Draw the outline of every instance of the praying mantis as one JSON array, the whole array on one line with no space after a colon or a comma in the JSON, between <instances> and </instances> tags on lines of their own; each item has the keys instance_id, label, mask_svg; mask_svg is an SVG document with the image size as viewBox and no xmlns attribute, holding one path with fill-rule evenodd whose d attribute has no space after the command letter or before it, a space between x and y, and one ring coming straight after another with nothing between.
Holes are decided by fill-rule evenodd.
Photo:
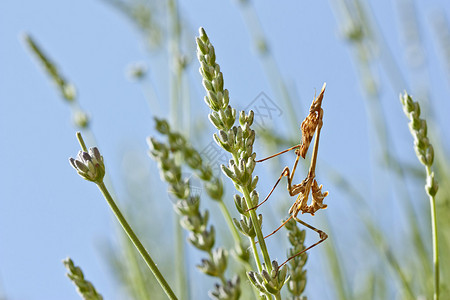
<instances>
[{"instance_id":1,"label":"praying mantis","mask_svg":"<svg viewBox=\"0 0 450 300\"><path fill-rule=\"evenodd\" d=\"M315 171L317 159L319 140L321 129L323 125L323 110L321 106L326 85L325 82L318 97L314 97L308 115L301 124L302 138L301 143L297 145L285 150L260 160L256 160L257 163L262 162L269 159L290 151L295 149L296 158L291 171L286 165L274 186L266 198L255 207L250 209L255 209L267 201L283 177L287 177L287 188L290 196L297 196L296 200L289 210L290 217L282 223L279 227L270 234L265 237L266 238L274 234L288 222L292 218L299 223L312 230L318 233L320 240L296 254L290 257L278 267L280 268L289 261L321 243L328 238L326 233L316 228L301 220L296 216L300 213L307 213L314 215L316 211L328 207L323 202L324 198L328 195L328 192L322 192L322 185L319 186L315 178ZM301 183L297 184L292 183L300 156L304 159L314 135L315 137L312 156L308 173L306 177ZM310 192L312 199L311 204L307 205Z\"/></svg>"}]
</instances>

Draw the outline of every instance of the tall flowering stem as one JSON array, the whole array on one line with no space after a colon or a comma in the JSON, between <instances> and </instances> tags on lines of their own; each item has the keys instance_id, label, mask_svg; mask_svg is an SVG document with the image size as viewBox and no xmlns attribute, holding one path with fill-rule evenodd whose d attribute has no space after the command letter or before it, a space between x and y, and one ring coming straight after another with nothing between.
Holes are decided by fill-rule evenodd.
<instances>
[{"instance_id":1,"label":"tall flowering stem","mask_svg":"<svg viewBox=\"0 0 450 300\"><path fill-rule=\"evenodd\" d=\"M436 196L438 189L438 184L436 180L431 168L434 160L434 150L427 136L427 124L425 120L420 118L420 106L418 102L414 102L411 97L406 92L399 97L405 113L410 121L409 125L410 131L414 138L414 148L419 161L426 167L426 182L425 189L429 197L430 204L432 232L433 250L434 280L434 299L439 300L439 262L438 239L436 209Z\"/></svg>"},{"instance_id":2,"label":"tall flowering stem","mask_svg":"<svg viewBox=\"0 0 450 300\"><path fill-rule=\"evenodd\" d=\"M218 203L235 242L235 252L240 259L247 264L249 256L245 250L246 246L244 245L238 230L234 225L230 212L224 202L224 192L222 180L218 176L213 174L211 167L201 158L201 153L188 143L186 139L181 133L173 131L167 121L163 119L159 119L155 117L156 126L155 127L158 132L168 137L168 144L170 152L181 154L182 160L185 164L188 167L194 171L199 179L202 180L205 189L210 198ZM152 149L154 139L151 138L147 141Z\"/></svg>"},{"instance_id":3,"label":"tall flowering stem","mask_svg":"<svg viewBox=\"0 0 450 300\"><path fill-rule=\"evenodd\" d=\"M236 119L236 110L229 105L229 92L224 87L223 75L216 61L215 51L204 29L200 28L200 36L196 38L197 46L197 56L200 63L200 73L203 78L202 82L206 91L205 102L212 111L209 115L209 120L219 131L212 136L217 144L233 156L229 162L228 166L222 165L222 170L233 182L236 188L243 196L235 195L235 203L238 210L241 214L241 221L234 219L234 223L241 233L249 237L255 260L259 273L248 272L249 279L260 292L268 297L272 295L277 299L281 299L279 292L284 283L287 271L286 267L279 269L276 261L271 262L261 229L262 215L257 216L255 210L248 210L258 204L259 196L255 189L259 178L252 175L256 163L255 159L256 155L253 151L253 144L255 140L255 131L250 128L253 122L254 114L251 110L246 116L244 110L239 113L239 126L234 126ZM255 236L258 240L264 262L261 264L256 245Z\"/></svg>"},{"instance_id":4,"label":"tall flowering stem","mask_svg":"<svg viewBox=\"0 0 450 300\"><path fill-rule=\"evenodd\" d=\"M89 130L90 118L88 114L81 108L77 98L77 91L74 84L67 80L62 74L56 65L46 54L32 37L31 35L25 33L23 36L24 41L26 45L36 57L43 67L45 71L53 82L62 97L71 107L74 125L83 130Z\"/></svg>"},{"instance_id":5,"label":"tall flowering stem","mask_svg":"<svg viewBox=\"0 0 450 300\"><path fill-rule=\"evenodd\" d=\"M307 276L307 272L305 266L308 256L309 255L305 252L300 255L289 261L288 265L289 271L290 279L287 285L288 290L291 295L288 299L304 299L306 300L306 296L301 297L303 293L306 286ZM304 243L305 239L306 231L299 229L295 220L291 219L286 223L285 227L288 232L288 240L292 247L288 249L287 256L289 258L294 256L302 251L306 248Z\"/></svg>"},{"instance_id":6,"label":"tall flowering stem","mask_svg":"<svg viewBox=\"0 0 450 300\"><path fill-rule=\"evenodd\" d=\"M69 161L81 177L96 184L102 193L123 229L135 246L150 269L165 292L169 299L177 299L177 298L169 285L159 270L148 252L138 238L115 203L115 202L105 185L103 181L105 174L105 167L103 159L99 151L96 147L87 150L83 139L81 133L77 132L77 137L79 141L82 151L80 151L76 159L70 157Z\"/></svg>"},{"instance_id":7,"label":"tall flowering stem","mask_svg":"<svg viewBox=\"0 0 450 300\"><path fill-rule=\"evenodd\" d=\"M157 129L169 135L169 144L163 143L152 137L147 139L148 144L150 149L149 154L159 165L161 179L169 183L169 193L178 198L174 204L174 209L180 217L180 223L183 228L190 232L188 240L195 248L208 254L208 258L203 258L201 262L197 267L203 273L220 279L221 283L215 285L215 289L209 292L213 299L228 300L234 300L239 298L240 294L240 284L239 277L235 276L232 280L226 280L225 273L228 263L228 253L224 248L220 247L214 249L216 239L214 226L208 225L209 219L209 211L206 210L202 213L200 209L200 195L192 191L189 182L189 178L183 177L181 163L177 163L174 156L179 152L183 153L184 161L191 166L202 166L201 159L195 150L189 146L183 136L177 133L170 132L170 128L167 122L157 120ZM205 166L199 170L198 175L204 180L212 181L212 173L209 167ZM216 198L221 199L223 191L221 185L213 187L207 188L209 194Z\"/></svg>"}]
</instances>

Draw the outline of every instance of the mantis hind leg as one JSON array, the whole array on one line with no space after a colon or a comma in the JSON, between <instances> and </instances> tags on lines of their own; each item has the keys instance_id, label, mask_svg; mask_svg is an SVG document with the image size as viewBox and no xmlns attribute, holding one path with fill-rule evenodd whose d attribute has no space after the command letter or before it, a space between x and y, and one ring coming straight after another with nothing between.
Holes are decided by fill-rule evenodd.
<instances>
[{"instance_id":1,"label":"mantis hind leg","mask_svg":"<svg viewBox=\"0 0 450 300\"><path fill-rule=\"evenodd\" d=\"M324 241L328 238L328 235L324 232L320 230L301 220L294 216L291 216L288 220L292 218L297 221L297 222L314 231L318 233L319 235L320 240L312 245L306 248L294 255L290 257L280 265L279 266L278 268L280 268L288 262L294 258L304 253L309 250L318 245ZM283 223L283 224L280 228L285 225L287 221Z\"/></svg>"}]
</instances>

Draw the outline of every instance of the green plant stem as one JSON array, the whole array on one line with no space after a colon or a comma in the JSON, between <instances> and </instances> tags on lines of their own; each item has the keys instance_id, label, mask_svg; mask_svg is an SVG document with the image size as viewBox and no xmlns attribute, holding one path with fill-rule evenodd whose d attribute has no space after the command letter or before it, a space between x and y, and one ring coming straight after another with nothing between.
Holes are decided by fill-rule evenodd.
<instances>
[{"instance_id":1,"label":"green plant stem","mask_svg":"<svg viewBox=\"0 0 450 300\"><path fill-rule=\"evenodd\" d=\"M270 258L268 252L261 229L255 210L251 210L249 211L253 224L258 240L265 264L269 273L272 271L272 266ZM247 207L251 207L251 200L250 195L246 187L241 186L241 191L243 194L245 198L247 205Z\"/></svg>"},{"instance_id":2,"label":"green plant stem","mask_svg":"<svg viewBox=\"0 0 450 300\"><path fill-rule=\"evenodd\" d=\"M405 287L410 299L415 299L414 293L409 283L406 275L403 271L397 260L395 258L392 252L386 247L384 247L385 255L389 263L396 272L400 278L401 282L402 280L403 287Z\"/></svg>"},{"instance_id":3,"label":"green plant stem","mask_svg":"<svg viewBox=\"0 0 450 300\"><path fill-rule=\"evenodd\" d=\"M182 299L186 299L188 297L187 293L188 289L186 280L182 274L186 274L186 271L183 257L184 257L185 248L183 236L183 230L180 224L180 218L178 214L174 214L175 241L175 269L177 274L176 279L176 287L178 292L182 298Z\"/></svg>"},{"instance_id":4,"label":"green plant stem","mask_svg":"<svg viewBox=\"0 0 450 300\"><path fill-rule=\"evenodd\" d=\"M169 57L168 56L170 69L169 71L170 101L170 117L172 125L177 129L183 129L180 111L181 89L182 70L179 66L180 52L180 35L181 31L177 0L168 0L168 18L170 22ZM183 262L184 250L184 242L182 229L180 223L180 216L175 213L175 236L176 252L175 254L176 272L178 291L180 292L183 299L187 298L188 287L186 282L187 276L186 266ZM189 127L188 126L184 127L184 134L189 134ZM177 154L174 159L179 162L182 158Z\"/></svg>"},{"instance_id":5,"label":"green plant stem","mask_svg":"<svg viewBox=\"0 0 450 300\"><path fill-rule=\"evenodd\" d=\"M262 268L260 260L257 249L255 240L253 239L255 238L249 238L251 242L251 247L253 251L255 259L256 264L258 269L259 274L260 273L262 272Z\"/></svg>"},{"instance_id":6,"label":"green plant stem","mask_svg":"<svg viewBox=\"0 0 450 300\"><path fill-rule=\"evenodd\" d=\"M180 50L179 39L180 41L180 27L178 9L178 5L177 0L168 0L168 10L171 29L170 27L169 53L170 79L169 83L170 87L170 102L171 122L177 130L183 123L179 121L181 116L179 110L180 106L180 88L181 74L182 70L179 68Z\"/></svg>"},{"instance_id":7,"label":"green plant stem","mask_svg":"<svg viewBox=\"0 0 450 300\"><path fill-rule=\"evenodd\" d=\"M272 269L271 261L270 259L261 229L255 210L250 210L249 212L260 246L261 250L268 272L270 273ZM240 186L240 190L244 196L248 208L252 206L251 198L248 189L244 186ZM256 260L258 266L258 270L262 269L259 260L258 253L254 251L255 258L255 262ZM238 155L237 153L232 153L234 161L237 163L239 162Z\"/></svg>"},{"instance_id":8,"label":"green plant stem","mask_svg":"<svg viewBox=\"0 0 450 300\"><path fill-rule=\"evenodd\" d=\"M76 132L76 136L79 143L81 147L84 152L88 152L88 150L82 137L81 132Z\"/></svg>"},{"instance_id":9,"label":"green plant stem","mask_svg":"<svg viewBox=\"0 0 450 300\"><path fill-rule=\"evenodd\" d=\"M234 225L229 211L224 202L223 201L219 201L219 206L223 214L229 228L232 234L235 241L236 247L240 247L242 240L240 235L237 229ZM254 253L257 253L256 243L255 243L254 239L250 239ZM258 255L256 255L255 258L258 268L258 270L261 264ZM251 269L251 264L247 261L242 261L246 267L247 269ZM263 269L259 270L261 272L262 270Z\"/></svg>"},{"instance_id":10,"label":"green plant stem","mask_svg":"<svg viewBox=\"0 0 450 300\"><path fill-rule=\"evenodd\" d=\"M241 241L241 237L237 229L234 225L229 211L223 201L219 201L219 206L223 214L228 226L229 227L234 239L236 244L239 244Z\"/></svg>"},{"instance_id":11,"label":"green plant stem","mask_svg":"<svg viewBox=\"0 0 450 300\"><path fill-rule=\"evenodd\" d=\"M439 266L438 243L437 223L436 212L436 205L435 196L429 195L430 204L431 218L432 234L433 254L434 276L434 300L439 300ZM427 178L431 178L432 171L430 166L426 166Z\"/></svg>"},{"instance_id":12,"label":"green plant stem","mask_svg":"<svg viewBox=\"0 0 450 300\"><path fill-rule=\"evenodd\" d=\"M381 51L380 60L381 65L385 70L393 89L396 90L407 87L406 82L384 38L380 32L379 27L369 7L364 6L360 1L356 1L352 6L345 1L337 1L338 5L345 19L352 20L352 9L359 17L360 23L367 35L363 41L355 41L353 42L359 53L363 53L359 57L373 56L373 53L367 54L368 44L372 43L379 46ZM412 238L416 246L416 250L421 259L421 263L424 270L420 275L424 279L431 275L432 271L428 262L428 254L423 236L421 234L418 222L419 218L412 205L411 196L406 184L406 174L405 167L397 161L400 161L392 147L382 147L380 150L385 166L392 171L388 176L396 176L391 180L387 180L395 185L394 190L398 195L404 209L412 234ZM387 122L381 104L378 93L366 83L363 79L362 84L365 88L366 92L366 109L371 120L372 125L376 130L377 145L394 145L392 137L386 127ZM358 69L361 74L360 78L373 78L370 62L366 60L356 59ZM336 11L336 18L339 19L338 14ZM401 181L396 184L395 179Z\"/></svg>"},{"instance_id":13,"label":"green plant stem","mask_svg":"<svg viewBox=\"0 0 450 300\"><path fill-rule=\"evenodd\" d=\"M242 241L241 237L237 229L234 225L229 211L224 202L223 201L219 201L219 206L223 214L229 228L232 234L235 241L236 246L239 247ZM257 253L256 243L255 243L254 239L250 239L252 245L253 253ZM261 270L263 269L259 269L261 265L258 254L255 257L256 263L258 267L259 272L263 271ZM247 269L251 269L251 264L247 261L243 261L242 259L242 262L245 266Z\"/></svg>"},{"instance_id":14,"label":"green plant stem","mask_svg":"<svg viewBox=\"0 0 450 300\"><path fill-rule=\"evenodd\" d=\"M254 229L256 233L265 264L268 272L271 273L272 269L272 265L261 229L261 226L259 226L259 221L257 216L255 210L249 210L250 216L252 221ZM258 270L261 274L262 269L261 262L260 262L258 253L256 248L256 244L253 238L251 239L253 251ZM252 206L251 198L248 190L246 186L240 186L240 190L244 196L248 208ZM238 155L236 152L232 152L233 158L236 163L238 162ZM279 292L273 296L277 299L282 299Z\"/></svg>"},{"instance_id":15,"label":"green plant stem","mask_svg":"<svg viewBox=\"0 0 450 300\"><path fill-rule=\"evenodd\" d=\"M407 292L410 299L415 299L411 285L408 281L407 278L394 255L389 250L386 245L385 235L379 230L379 226L376 225L370 212L367 202L364 201L364 196L356 189L354 185L339 173L329 167L328 172L332 174L331 177L336 186L340 186L343 191L349 195L349 199L352 199L357 210L357 215L360 216L361 220L369 234L369 235L380 254L389 262L389 266L397 277L402 283L404 288ZM328 256L330 264L333 266L332 257ZM350 298L343 296L347 299ZM340 290L344 291L346 290L342 289Z\"/></svg>"},{"instance_id":16,"label":"green plant stem","mask_svg":"<svg viewBox=\"0 0 450 300\"><path fill-rule=\"evenodd\" d=\"M260 246L263 256L264 260L270 274L272 268L271 261L265 244L264 237L262 234L258 219L256 214L254 210L250 210L250 215ZM250 195L247 188L243 186L240 186L240 189L246 201L247 207L252 207ZM257 265L259 271L261 272L262 269L258 254L256 250L256 246L254 241L252 238L252 247ZM233 158L236 163L239 161L237 152L232 152Z\"/></svg>"},{"instance_id":17,"label":"green plant stem","mask_svg":"<svg viewBox=\"0 0 450 300\"><path fill-rule=\"evenodd\" d=\"M137 249L152 272L161 286L165 292L169 299L178 299L153 261L150 255L144 247L122 214L120 210L115 203L108 190L103 182L102 182L97 184L97 185L114 213L116 217L126 233Z\"/></svg>"},{"instance_id":18,"label":"green plant stem","mask_svg":"<svg viewBox=\"0 0 450 300\"><path fill-rule=\"evenodd\" d=\"M339 251L337 251L337 247L335 242L333 238L325 244L325 250L327 254L327 258L330 268L331 273L337 292L337 298L341 300L351 299L348 290L348 283L346 279L342 265L342 259ZM328 217L325 217L327 231L330 237L334 236L332 233L332 227L330 224Z\"/></svg>"},{"instance_id":19,"label":"green plant stem","mask_svg":"<svg viewBox=\"0 0 450 300\"><path fill-rule=\"evenodd\" d=\"M280 293L276 293L278 294L274 295L275 297L275 299L280 300L281 300L281 296Z\"/></svg>"},{"instance_id":20,"label":"green plant stem","mask_svg":"<svg viewBox=\"0 0 450 300\"><path fill-rule=\"evenodd\" d=\"M403 271L398 261L388 247L383 234L373 222L371 222L370 218L363 219L364 224L365 222L366 227L370 233L370 237L372 238L375 243L375 245L379 248L381 253L385 256L385 258L389 263L389 265L398 277L402 284L408 295L408 299L415 299L414 293L410 283L409 282L406 275Z\"/></svg>"},{"instance_id":21,"label":"green plant stem","mask_svg":"<svg viewBox=\"0 0 450 300\"><path fill-rule=\"evenodd\" d=\"M127 266L124 267L129 269L131 274L138 274L138 276L126 276L126 286L130 288L131 291L134 291L133 296L138 299L150 299L149 291L148 286L145 279L145 275L143 273L143 269L141 268L140 259L136 254L134 246L128 238L122 232L121 235L122 242L124 246L125 259L127 262Z\"/></svg>"}]
</instances>

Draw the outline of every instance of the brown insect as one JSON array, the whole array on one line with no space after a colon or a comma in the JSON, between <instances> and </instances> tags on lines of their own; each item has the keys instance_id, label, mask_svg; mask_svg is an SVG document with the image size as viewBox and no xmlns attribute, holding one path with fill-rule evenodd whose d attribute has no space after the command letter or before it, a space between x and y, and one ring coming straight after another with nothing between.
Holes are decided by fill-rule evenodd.
<instances>
[{"instance_id":1,"label":"brown insect","mask_svg":"<svg viewBox=\"0 0 450 300\"><path fill-rule=\"evenodd\" d=\"M315 170L317 158L320 133L323 123L323 110L321 106L326 85L325 82L319 96L314 98L310 108L309 113L301 125L302 137L301 143L295 146L255 162L262 162L269 159L290 151L294 149L297 156L291 171L287 165L283 170L280 176L272 189L266 198L255 207L250 209L255 209L268 200L272 193L283 177L287 177L287 188L290 196L298 195L296 200L289 210L290 217L280 226L270 234L265 237L266 238L274 234L288 222L292 218L306 227L318 233L320 240L316 243L306 248L300 252L292 256L279 266L279 268L292 259L298 256L321 243L328 237L326 233L316 228L301 220L296 216L300 213L308 213L312 215L317 211L321 209L325 209L327 205L322 203L324 199L328 194L328 192L322 192L322 185L319 186L315 178ZM305 158L307 152L314 135L316 136L314 142L312 157L307 177L300 184L292 184L292 182L300 157ZM311 204L307 205L310 191L312 199Z\"/></svg>"}]
</instances>

